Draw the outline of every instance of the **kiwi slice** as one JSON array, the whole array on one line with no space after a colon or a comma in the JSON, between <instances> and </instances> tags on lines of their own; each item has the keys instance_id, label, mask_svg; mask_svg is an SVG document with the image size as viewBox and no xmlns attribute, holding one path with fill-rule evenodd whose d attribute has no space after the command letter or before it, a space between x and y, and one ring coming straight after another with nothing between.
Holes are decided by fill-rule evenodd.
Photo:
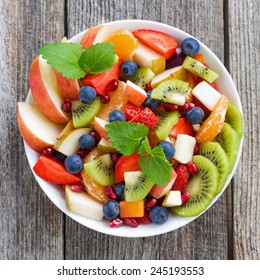
<instances>
[{"instance_id":1,"label":"kiwi slice","mask_svg":"<svg viewBox=\"0 0 260 280\"><path fill-rule=\"evenodd\" d=\"M177 111L173 111L171 112L167 112L159 116L159 120L154 130L159 140L162 140L167 138L170 132L174 125L178 122L180 115L181 114Z\"/></svg>"},{"instance_id":2,"label":"kiwi slice","mask_svg":"<svg viewBox=\"0 0 260 280\"><path fill-rule=\"evenodd\" d=\"M156 88L152 90L151 97L151 98L155 99L160 100L182 106L185 102L185 97L187 93L189 88L189 84L186 82L176 79L171 79L173 80L168 80L161 83Z\"/></svg>"},{"instance_id":3,"label":"kiwi slice","mask_svg":"<svg viewBox=\"0 0 260 280\"><path fill-rule=\"evenodd\" d=\"M85 171L93 180L101 185L105 186L110 185L114 185L115 183L115 176L113 168L113 163L111 159L110 154L106 154L102 156L101 156L95 160L85 163L84 166Z\"/></svg>"},{"instance_id":4,"label":"kiwi slice","mask_svg":"<svg viewBox=\"0 0 260 280\"><path fill-rule=\"evenodd\" d=\"M149 179L140 171L132 171L130 172L126 172L124 173L125 187L124 195L126 201L130 202L134 201L138 201L144 199L150 191L154 184L154 182Z\"/></svg>"},{"instance_id":5,"label":"kiwi slice","mask_svg":"<svg viewBox=\"0 0 260 280\"><path fill-rule=\"evenodd\" d=\"M148 67L140 67L137 72L133 77L129 78L130 82L131 81L138 86L144 90L147 85L152 79L155 75L155 73Z\"/></svg>"},{"instance_id":6,"label":"kiwi slice","mask_svg":"<svg viewBox=\"0 0 260 280\"><path fill-rule=\"evenodd\" d=\"M203 64L197 60L187 55L183 62L183 65L182 65L185 69L198 76L202 78L207 81L207 82L212 83L217 79L219 75L215 72L207 67Z\"/></svg>"},{"instance_id":7,"label":"kiwi slice","mask_svg":"<svg viewBox=\"0 0 260 280\"><path fill-rule=\"evenodd\" d=\"M86 104L78 100L72 102L72 114L73 126L76 128L80 128L87 127L98 113L100 110L102 106L102 104L99 98L96 98L94 101L89 104Z\"/></svg>"},{"instance_id":8,"label":"kiwi slice","mask_svg":"<svg viewBox=\"0 0 260 280\"><path fill-rule=\"evenodd\" d=\"M198 173L196 175L192 175L184 189L184 192L189 192L190 195L188 201L182 206L177 206L172 208L172 211L176 214L182 217L187 217L196 216L203 212L210 204L215 196L218 184L218 178L219 176L217 167L208 159L206 157L199 155L195 155L197 156L193 156L192 160L196 165L198 169Z\"/></svg>"},{"instance_id":9,"label":"kiwi slice","mask_svg":"<svg viewBox=\"0 0 260 280\"><path fill-rule=\"evenodd\" d=\"M200 144L199 149L199 154L207 158L215 164L218 169L219 174L218 185L217 189L216 194L220 193L224 186L229 173L230 168L229 167L229 162L227 156L225 152L221 147L219 143L215 142L204 142Z\"/></svg>"},{"instance_id":10,"label":"kiwi slice","mask_svg":"<svg viewBox=\"0 0 260 280\"><path fill-rule=\"evenodd\" d=\"M223 127L221 131L216 137L214 141L218 142L221 146L225 152L229 161L229 171L231 171L232 170L237 157L238 150L239 146L239 140L237 134L233 128L228 123L224 123Z\"/></svg>"},{"instance_id":11,"label":"kiwi slice","mask_svg":"<svg viewBox=\"0 0 260 280\"><path fill-rule=\"evenodd\" d=\"M244 131L244 126L243 117L237 106L233 103L231 103L229 102L225 118L225 122L231 125L231 127L235 130L240 140L243 135Z\"/></svg>"}]
</instances>

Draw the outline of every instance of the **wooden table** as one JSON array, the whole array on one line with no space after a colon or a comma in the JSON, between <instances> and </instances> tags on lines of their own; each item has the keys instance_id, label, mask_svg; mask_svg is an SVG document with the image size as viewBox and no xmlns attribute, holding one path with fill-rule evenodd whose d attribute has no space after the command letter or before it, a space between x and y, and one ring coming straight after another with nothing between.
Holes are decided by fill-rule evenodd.
<instances>
[{"instance_id":1,"label":"wooden table","mask_svg":"<svg viewBox=\"0 0 260 280\"><path fill-rule=\"evenodd\" d=\"M258 93L260 86L260 44L259 40L260 30L260 0L197 0L128 0L99 0L0 0L0 125L1 148L0 199L0 259L260 259L260 179L259 163L260 123L260 98ZM226 66L235 82L242 102L245 119L245 132L243 152L239 165L231 184L216 204L201 217L184 227L172 232L154 237L133 239L108 236L83 227L66 216L50 201L37 184L30 170L24 151L23 143L18 131L16 120L16 102L25 100L28 90L28 70L40 47L47 43L58 41L65 35L69 38L88 27L101 23L121 19L144 19L163 22L181 29L200 39L215 53Z\"/></svg>"}]
</instances>

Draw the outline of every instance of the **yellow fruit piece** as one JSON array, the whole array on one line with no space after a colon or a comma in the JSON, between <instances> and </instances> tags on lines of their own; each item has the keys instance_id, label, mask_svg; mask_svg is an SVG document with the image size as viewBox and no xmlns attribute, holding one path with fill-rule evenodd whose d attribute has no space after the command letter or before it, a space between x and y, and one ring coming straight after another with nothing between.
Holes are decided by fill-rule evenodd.
<instances>
[{"instance_id":1,"label":"yellow fruit piece","mask_svg":"<svg viewBox=\"0 0 260 280\"><path fill-rule=\"evenodd\" d=\"M137 39L134 37L132 33L127 30L123 29L119 29L111 34L107 39L106 42L110 42L113 43L116 51L116 53L120 59L127 60L131 60L133 56L134 52L137 47L138 43Z\"/></svg>"},{"instance_id":2,"label":"yellow fruit piece","mask_svg":"<svg viewBox=\"0 0 260 280\"><path fill-rule=\"evenodd\" d=\"M195 136L197 142L199 143L207 141L213 141L213 140L220 132L224 124L225 118L226 113L228 105L229 102L227 97L223 94L216 104L208 118L205 121L201 126L199 130Z\"/></svg>"}]
</instances>

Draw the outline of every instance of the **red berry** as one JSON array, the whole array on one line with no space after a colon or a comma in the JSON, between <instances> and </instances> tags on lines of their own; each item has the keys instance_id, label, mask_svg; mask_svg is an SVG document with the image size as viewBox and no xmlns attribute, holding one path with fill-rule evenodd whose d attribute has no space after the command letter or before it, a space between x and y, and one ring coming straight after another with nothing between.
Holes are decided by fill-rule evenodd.
<instances>
[{"instance_id":1,"label":"red berry","mask_svg":"<svg viewBox=\"0 0 260 280\"><path fill-rule=\"evenodd\" d=\"M168 103L164 103L164 105L163 105L165 110L168 112L169 111L174 111L179 110L179 106L175 104Z\"/></svg>"},{"instance_id":2,"label":"red berry","mask_svg":"<svg viewBox=\"0 0 260 280\"><path fill-rule=\"evenodd\" d=\"M105 89L105 92L115 91L118 87L118 80L116 79L114 79L110 81L107 85Z\"/></svg>"},{"instance_id":3,"label":"red berry","mask_svg":"<svg viewBox=\"0 0 260 280\"><path fill-rule=\"evenodd\" d=\"M113 187L109 185L105 187L105 191L108 197L114 200L116 200L117 196L115 192Z\"/></svg>"},{"instance_id":4,"label":"red berry","mask_svg":"<svg viewBox=\"0 0 260 280\"><path fill-rule=\"evenodd\" d=\"M82 158L84 158L89 152L89 150L85 149L79 148L77 152L75 153L78 155Z\"/></svg>"},{"instance_id":5,"label":"red berry","mask_svg":"<svg viewBox=\"0 0 260 280\"><path fill-rule=\"evenodd\" d=\"M145 88L145 90L146 92L152 90L151 83L148 83Z\"/></svg>"},{"instance_id":6,"label":"red berry","mask_svg":"<svg viewBox=\"0 0 260 280\"><path fill-rule=\"evenodd\" d=\"M132 227L138 227L139 223L137 219L133 218L124 218L123 221L124 223Z\"/></svg>"},{"instance_id":7,"label":"red berry","mask_svg":"<svg viewBox=\"0 0 260 280\"><path fill-rule=\"evenodd\" d=\"M70 99L65 99L64 103L62 105L62 110L65 112L70 113L72 108L72 103Z\"/></svg>"},{"instance_id":8,"label":"red berry","mask_svg":"<svg viewBox=\"0 0 260 280\"><path fill-rule=\"evenodd\" d=\"M101 139L101 137L98 132L94 131L91 131L89 134L95 138L96 142L100 141Z\"/></svg>"},{"instance_id":9,"label":"red berry","mask_svg":"<svg viewBox=\"0 0 260 280\"><path fill-rule=\"evenodd\" d=\"M42 152L43 154L48 156L52 156L54 152L54 149L51 147L47 147L43 149Z\"/></svg>"},{"instance_id":10,"label":"red berry","mask_svg":"<svg viewBox=\"0 0 260 280\"><path fill-rule=\"evenodd\" d=\"M145 209L149 210L153 208L157 203L157 199L156 198L152 198L148 200L145 202Z\"/></svg>"},{"instance_id":11,"label":"red berry","mask_svg":"<svg viewBox=\"0 0 260 280\"><path fill-rule=\"evenodd\" d=\"M189 192L184 192L181 196L182 201L182 205L185 205L188 200L190 195Z\"/></svg>"},{"instance_id":12,"label":"red berry","mask_svg":"<svg viewBox=\"0 0 260 280\"><path fill-rule=\"evenodd\" d=\"M189 169L190 174L197 174L198 172L198 170L194 162L191 161L187 163L188 171Z\"/></svg>"},{"instance_id":13,"label":"red berry","mask_svg":"<svg viewBox=\"0 0 260 280\"><path fill-rule=\"evenodd\" d=\"M194 155L198 155L199 153L199 143L195 142L197 143L195 144L193 153Z\"/></svg>"},{"instance_id":14,"label":"red berry","mask_svg":"<svg viewBox=\"0 0 260 280\"><path fill-rule=\"evenodd\" d=\"M70 187L73 192L83 192L85 188L83 184L81 183L77 183L79 184L72 184L71 187Z\"/></svg>"},{"instance_id":15,"label":"red berry","mask_svg":"<svg viewBox=\"0 0 260 280\"><path fill-rule=\"evenodd\" d=\"M106 104L108 104L110 101L110 97L106 94L102 95L101 94L100 99L101 103Z\"/></svg>"},{"instance_id":16,"label":"red berry","mask_svg":"<svg viewBox=\"0 0 260 280\"><path fill-rule=\"evenodd\" d=\"M194 103L188 103L188 110L190 110L195 107Z\"/></svg>"},{"instance_id":17,"label":"red berry","mask_svg":"<svg viewBox=\"0 0 260 280\"><path fill-rule=\"evenodd\" d=\"M181 164L179 164L175 170L175 171L177 174L177 176L174 183L172 187L172 190L178 190L182 191L186 185L188 181L190 174L189 170L188 169L187 165Z\"/></svg>"},{"instance_id":18,"label":"red berry","mask_svg":"<svg viewBox=\"0 0 260 280\"><path fill-rule=\"evenodd\" d=\"M180 112L181 111L185 111L189 109L189 105L190 104L186 103L185 104L179 107Z\"/></svg>"},{"instance_id":19,"label":"red berry","mask_svg":"<svg viewBox=\"0 0 260 280\"><path fill-rule=\"evenodd\" d=\"M111 220L109 224L111 228L112 227L115 228L116 227L120 227L123 223L123 222L120 218L116 218L112 220Z\"/></svg>"},{"instance_id":20,"label":"red berry","mask_svg":"<svg viewBox=\"0 0 260 280\"><path fill-rule=\"evenodd\" d=\"M110 155L112 162L113 160L114 165L115 165L121 156L121 154L117 153L111 153Z\"/></svg>"}]
</instances>

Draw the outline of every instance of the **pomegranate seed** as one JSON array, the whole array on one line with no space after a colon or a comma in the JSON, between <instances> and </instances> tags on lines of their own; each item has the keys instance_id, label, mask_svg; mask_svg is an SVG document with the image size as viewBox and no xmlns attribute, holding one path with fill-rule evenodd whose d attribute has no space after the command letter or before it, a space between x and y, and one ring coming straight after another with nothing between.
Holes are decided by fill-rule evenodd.
<instances>
[{"instance_id":1,"label":"pomegranate seed","mask_svg":"<svg viewBox=\"0 0 260 280\"><path fill-rule=\"evenodd\" d=\"M186 205L184 204L188 201L190 194L189 196L189 192L184 192L181 196L182 201L182 205Z\"/></svg>"},{"instance_id":2,"label":"pomegranate seed","mask_svg":"<svg viewBox=\"0 0 260 280\"><path fill-rule=\"evenodd\" d=\"M71 185L71 190L74 192L83 192L84 190L85 189L83 184L81 183L77 183L79 184L75 184Z\"/></svg>"},{"instance_id":3,"label":"pomegranate seed","mask_svg":"<svg viewBox=\"0 0 260 280\"><path fill-rule=\"evenodd\" d=\"M152 90L151 84L149 83L148 83L145 88L145 90L146 92Z\"/></svg>"},{"instance_id":4,"label":"pomegranate seed","mask_svg":"<svg viewBox=\"0 0 260 280\"><path fill-rule=\"evenodd\" d=\"M116 200L117 196L112 186L110 185L109 185L105 187L105 191L109 198L114 199L112 200Z\"/></svg>"},{"instance_id":5,"label":"pomegranate seed","mask_svg":"<svg viewBox=\"0 0 260 280\"><path fill-rule=\"evenodd\" d=\"M149 219L149 214L150 213L146 212L143 217L138 218L139 225L140 224L150 224L151 222L150 217Z\"/></svg>"},{"instance_id":6,"label":"pomegranate seed","mask_svg":"<svg viewBox=\"0 0 260 280\"><path fill-rule=\"evenodd\" d=\"M114 79L110 81L107 85L105 89L105 92L114 91L118 88L118 80Z\"/></svg>"},{"instance_id":7,"label":"pomegranate seed","mask_svg":"<svg viewBox=\"0 0 260 280\"><path fill-rule=\"evenodd\" d=\"M91 131L89 134L94 137L97 142L101 140L101 136L95 131Z\"/></svg>"},{"instance_id":8,"label":"pomegranate seed","mask_svg":"<svg viewBox=\"0 0 260 280\"><path fill-rule=\"evenodd\" d=\"M110 101L110 97L106 94L102 95L101 94L100 99L101 103L106 104L108 104Z\"/></svg>"},{"instance_id":9,"label":"pomegranate seed","mask_svg":"<svg viewBox=\"0 0 260 280\"><path fill-rule=\"evenodd\" d=\"M62 105L62 107L61 107L64 112L70 113L72 108L72 103L70 99L65 99L64 103Z\"/></svg>"},{"instance_id":10,"label":"pomegranate seed","mask_svg":"<svg viewBox=\"0 0 260 280\"><path fill-rule=\"evenodd\" d=\"M112 162L113 160L114 165L115 165L121 156L121 154L117 153L111 153L110 155Z\"/></svg>"},{"instance_id":11,"label":"pomegranate seed","mask_svg":"<svg viewBox=\"0 0 260 280\"><path fill-rule=\"evenodd\" d=\"M170 111L175 111L179 109L179 106L175 104L166 103L162 106L164 106L164 108L167 112Z\"/></svg>"},{"instance_id":12,"label":"pomegranate seed","mask_svg":"<svg viewBox=\"0 0 260 280\"><path fill-rule=\"evenodd\" d=\"M199 153L199 143L195 142L197 143L195 144L193 153L194 155L198 155Z\"/></svg>"},{"instance_id":13,"label":"pomegranate seed","mask_svg":"<svg viewBox=\"0 0 260 280\"><path fill-rule=\"evenodd\" d=\"M51 147L47 147L43 149L42 152L43 154L48 156L52 156L54 152L54 149Z\"/></svg>"},{"instance_id":14,"label":"pomegranate seed","mask_svg":"<svg viewBox=\"0 0 260 280\"><path fill-rule=\"evenodd\" d=\"M188 169L191 174L197 174L198 172L198 170L194 162L191 161L187 163L187 165Z\"/></svg>"},{"instance_id":15,"label":"pomegranate seed","mask_svg":"<svg viewBox=\"0 0 260 280\"><path fill-rule=\"evenodd\" d=\"M112 220L111 220L109 224L109 226L114 228L119 227L123 224L123 222L120 218L116 218Z\"/></svg>"},{"instance_id":16,"label":"pomegranate seed","mask_svg":"<svg viewBox=\"0 0 260 280\"><path fill-rule=\"evenodd\" d=\"M137 219L131 218L124 218L123 221L124 223L132 227L138 227L139 223L138 223Z\"/></svg>"},{"instance_id":17,"label":"pomegranate seed","mask_svg":"<svg viewBox=\"0 0 260 280\"><path fill-rule=\"evenodd\" d=\"M79 148L77 152L75 153L78 155L82 158L84 158L89 152L89 150L85 149Z\"/></svg>"},{"instance_id":18,"label":"pomegranate seed","mask_svg":"<svg viewBox=\"0 0 260 280\"><path fill-rule=\"evenodd\" d=\"M188 103L188 110L190 110L195 107L194 103Z\"/></svg>"},{"instance_id":19,"label":"pomegranate seed","mask_svg":"<svg viewBox=\"0 0 260 280\"><path fill-rule=\"evenodd\" d=\"M189 105L190 104L186 103L178 108L180 109L178 110L183 111L187 111L189 109Z\"/></svg>"},{"instance_id":20,"label":"pomegranate seed","mask_svg":"<svg viewBox=\"0 0 260 280\"><path fill-rule=\"evenodd\" d=\"M153 208L157 203L157 199L156 198L152 198L148 200L145 202L145 209L149 210Z\"/></svg>"},{"instance_id":21,"label":"pomegranate seed","mask_svg":"<svg viewBox=\"0 0 260 280\"><path fill-rule=\"evenodd\" d=\"M162 197L158 199L156 205L157 205L161 206L165 198L166 197Z\"/></svg>"}]
</instances>

